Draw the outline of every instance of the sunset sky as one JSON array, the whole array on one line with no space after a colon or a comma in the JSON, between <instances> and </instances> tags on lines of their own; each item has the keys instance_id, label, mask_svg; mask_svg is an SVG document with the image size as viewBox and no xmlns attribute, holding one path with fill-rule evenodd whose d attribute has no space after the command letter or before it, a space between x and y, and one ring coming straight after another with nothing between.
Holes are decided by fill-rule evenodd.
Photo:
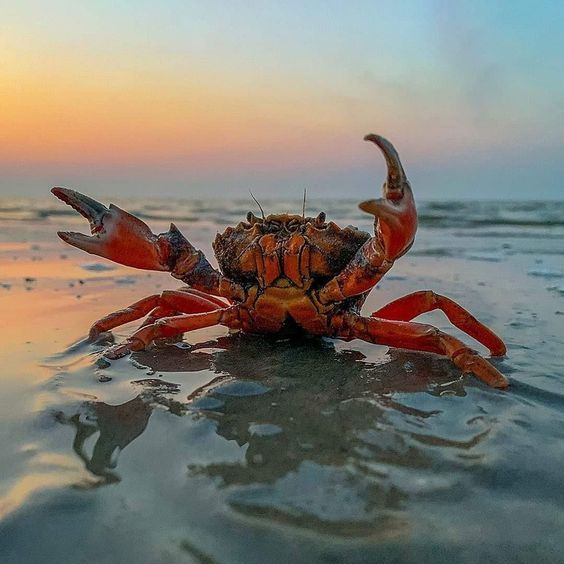
<instances>
[{"instance_id":1,"label":"sunset sky","mask_svg":"<svg viewBox=\"0 0 564 564\"><path fill-rule=\"evenodd\" d=\"M46 195L52 185L68 186L96 195L248 196L249 187L258 197L299 196L305 186L313 197L363 197L374 195L382 182L385 166L375 147L362 142L363 134L374 131L388 137L398 149L418 197L564 198L564 3L557 1L303 1L256 2L252 1L34 1L20 0L0 5L0 195Z\"/></svg>"}]
</instances>

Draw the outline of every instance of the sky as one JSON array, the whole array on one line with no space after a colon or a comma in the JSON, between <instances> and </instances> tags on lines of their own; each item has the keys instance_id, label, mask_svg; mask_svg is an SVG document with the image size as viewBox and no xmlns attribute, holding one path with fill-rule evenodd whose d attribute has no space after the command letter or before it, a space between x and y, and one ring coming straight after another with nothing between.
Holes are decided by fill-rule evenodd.
<instances>
[{"instance_id":1,"label":"sky","mask_svg":"<svg viewBox=\"0 0 564 564\"><path fill-rule=\"evenodd\" d=\"M378 133L390 139L399 152L416 195L423 199L485 198L518 199L564 199L564 2L543 0L454 1L307 0L259 1L124 0L120 1L0 0L0 196L44 196L52 186L66 186L97 196L247 197L250 188L257 197L300 197L305 187L311 197L375 197L386 174L384 162L375 147L361 141L366 132Z\"/></svg>"}]
</instances>

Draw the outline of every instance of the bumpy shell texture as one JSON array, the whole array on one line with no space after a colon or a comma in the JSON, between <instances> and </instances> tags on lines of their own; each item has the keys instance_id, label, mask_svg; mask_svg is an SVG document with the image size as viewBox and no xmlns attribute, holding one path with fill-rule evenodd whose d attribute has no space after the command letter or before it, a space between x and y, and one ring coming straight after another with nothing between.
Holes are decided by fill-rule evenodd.
<instances>
[{"instance_id":1,"label":"bumpy shell texture","mask_svg":"<svg viewBox=\"0 0 564 564\"><path fill-rule=\"evenodd\" d=\"M315 218L284 214L269 216L262 220L251 215L249 222L242 222L234 227L229 227L222 233L217 235L213 246L218 263L223 273L233 280L245 284L254 284L257 279L257 261L268 255L282 262L285 254L298 252L301 256L306 254L310 273L312 287L320 286L343 270L363 244L370 238L369 234L352 227L341 228L333 222L325 222L324 213Z\"/></svg>"}]
</instances>

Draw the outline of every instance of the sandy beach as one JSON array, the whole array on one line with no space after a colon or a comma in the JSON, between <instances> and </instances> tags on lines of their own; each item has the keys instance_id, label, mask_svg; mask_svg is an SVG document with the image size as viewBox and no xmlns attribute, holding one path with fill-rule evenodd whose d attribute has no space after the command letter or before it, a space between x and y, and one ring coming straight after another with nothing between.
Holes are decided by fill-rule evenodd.
<instances>
[{"instance_id":1,"label":"sandy beach","mask_svg":"<svg viewBox=\"0 0 564 564\"><path fill-rule=\"evenodd\" d=\"M508 346L507 357L492 361L512 382L507 392L488 388L438 356L394 350L358 341L282 340L230 334L221 326L194 332L180 341L107 364L101 357L104 345L84 342L90 324L101 316L152 293L179 286L169 275L125 268L68 247L56 237L57 228L87 230L82 219L55 201L0 201L0 348L2 393L0 401L0 562L278 562L407 560L440 561L558 561L564 550L564 492L561 473L564 448L564 229L562 203L535 204L441 203L420 205L421 225L416 244L371 294L363 311L371 312L392 299L418 289L433 289L457 300L503 337ZM141 215L157 233L172 221L210 256L214 232L245 217L247 202L155 202L123 202L123 206ZM327 203L331 219L370 230L370 221L348 201ZM439 313L433 312L424 319L470 343ZM115 331L116 340L125 338L136 326L132 323ZM268 202L270 208L286 211L298 202ZM80 559L71 557L79 546Z\"/></svg>"}]
</instances>

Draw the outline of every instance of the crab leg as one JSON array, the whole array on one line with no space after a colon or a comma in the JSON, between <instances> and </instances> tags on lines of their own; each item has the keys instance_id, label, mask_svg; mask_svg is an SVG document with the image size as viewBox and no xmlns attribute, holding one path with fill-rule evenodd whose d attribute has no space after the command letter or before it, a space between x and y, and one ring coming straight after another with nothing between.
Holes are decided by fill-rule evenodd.
<instances>
[{"instance_id":1,"label":"crab leg","mask_svg":"<svg viewBox=\"0 0 564 564\"><path fill-rule=\"evenodd\" d=\"M383 186L383 198L363 202L358 206L363 210L375 216L375 235L362 246L344 270L325 285L319 292L320 302L326 304L341 301L349 297L364 293L371 289L393 265L395 259L404 254L412 245L417 227L417 214L411 189L398 155L391 143L382 137L374 134L368 134L364 139L372 142L380 148L386 160L388 172L387 179Z\"/></svg>"},{"instance_id":2,"label":"crab leg","mask_svg":"<svg viewBox=\"0 0 564 564\"><path fill-rule=\"evenodd\" d=\"M156 308L149 312L149 314L140 327L141 328L154 323L159 319L179 314L178 311L173 308L164 306L157 306ZM189 287L183 287L176 291L180 292L193 294L203 298L220 308L226 308L228 304L223 300L211 295ZM191 313L184 309L183 308L182 313ZM210 308L211 311L214 308Z\"/></svg>"},{"instance_id":3,"label":"crab leg","mask_svg":"<svg viewBox=\"0 0 564 564\"><path fill-rule=\"evenodd\" d=\"M172 223L168 232L155 235L143 221L112 204L108 207L87 196L66 188L53 188L52 193L77 211L89 221L92 236L71 232L57 232L60 238L71 245L88 252L127 266L143 269L171 272L174 277L181 279L186 283L208 292L218 293L222 276L209 263L201 251L195 249Z\"/></svg>"},{"instance_id":4,"label":"crab leg","mask_svg":"<svg viewBox=\"0 0 564 564\"><path fill-rule=\"evenodd\" d=\"M170 317L178 314L178 312L173 309L168 308L163 306L158 306L149 312L146 318L140 326L139 328L154 324L158 320L164 317Z\"/></svg>"},{"instance_id":5,"label":"crab leg","mask_svg":"<svg viewBox=\"0 0 564 564\"><path fill-rule=\"evenodd\" d=\"M480 322L461 306L449 298L428 290L424 290L407 295L395 300L373 313L370 317L392 320L409 321L422 314L438 309L444 313L452 324L466 333L488 348L493 356L503 356L506 352L506 347L502 340L491 330Z\"/></svg>"},{"instance_id":6,"label":"crab leg","mask_svg":"<svg viewBox=\"0 0 564 564\"><path fill-rule=\"evenodd\" d=\"M352 314L344 314L333 319L333 325L336 331L336 336L346 339L358 338L372 343L412 350L425 351L448 356L456 366L466 373L472 373L480 380L493 387L504 388L508 386L509 382L496 368L459 340L430 325L412 322L386 320L372 317L368 318Z\"/></svg>"},{"instance_id":7,"label":"crab leg","mask_svg":"<svg viewBox=\"0 0 564 564\"><path fill-rule=\"evenodd\" d=\"M176 291L192 294L195 296L198 296L205 299L221 308L224 308L232 304L228 302L224 301L224 299L219 298L215 296L191 287L181 287ZM189 313L188 311L184 313Z\"/></svg>"},{"instance_id":8,"label":"crab leg","mask_svg":"<svg viewBox=\"0 0 564 564\"><path fill-rule=\"evenodd\" d=\"M153 324L143 327L134 333L125 343L111 347L103 354L111 359L119 358L133 351L142 350L156 339L177 336L186 332L219 324L234 328L238 328L238 306L233 306L223 309L217 309L203 313L189 314L161 318Z\"/></svg>"},{"instance_id":9,"label":"crab leg","mask_svg":"<svg viewBox=\"0 0 564 564\"><path fill-rule=\"evenodd\" d=\"M138 301L125 308L110 313L98 320L90 327L89 334L89 340L94 342L101 332L109 331L116 327L142 318L158 305L160 298L159 294L154 294Z\"/></svg>"},{"instance_id":10,"label":"crab leg","mask_svg":"<svg viewBox=\"0 0 564 564\"><path fill-rule=\"evenodd\" d=\"M198 313L212 311L221 307L226 307L225 303L215 298L209 298L202 293L188 289L184 290L167 291L144 298L125 308L109 314L92 325L89 335L90 340L94 340L101 332L108 331L116 327L141 318L156 308L162 307L171 312L179 311L183 313Z\"/></svg>"}]
</instances>

